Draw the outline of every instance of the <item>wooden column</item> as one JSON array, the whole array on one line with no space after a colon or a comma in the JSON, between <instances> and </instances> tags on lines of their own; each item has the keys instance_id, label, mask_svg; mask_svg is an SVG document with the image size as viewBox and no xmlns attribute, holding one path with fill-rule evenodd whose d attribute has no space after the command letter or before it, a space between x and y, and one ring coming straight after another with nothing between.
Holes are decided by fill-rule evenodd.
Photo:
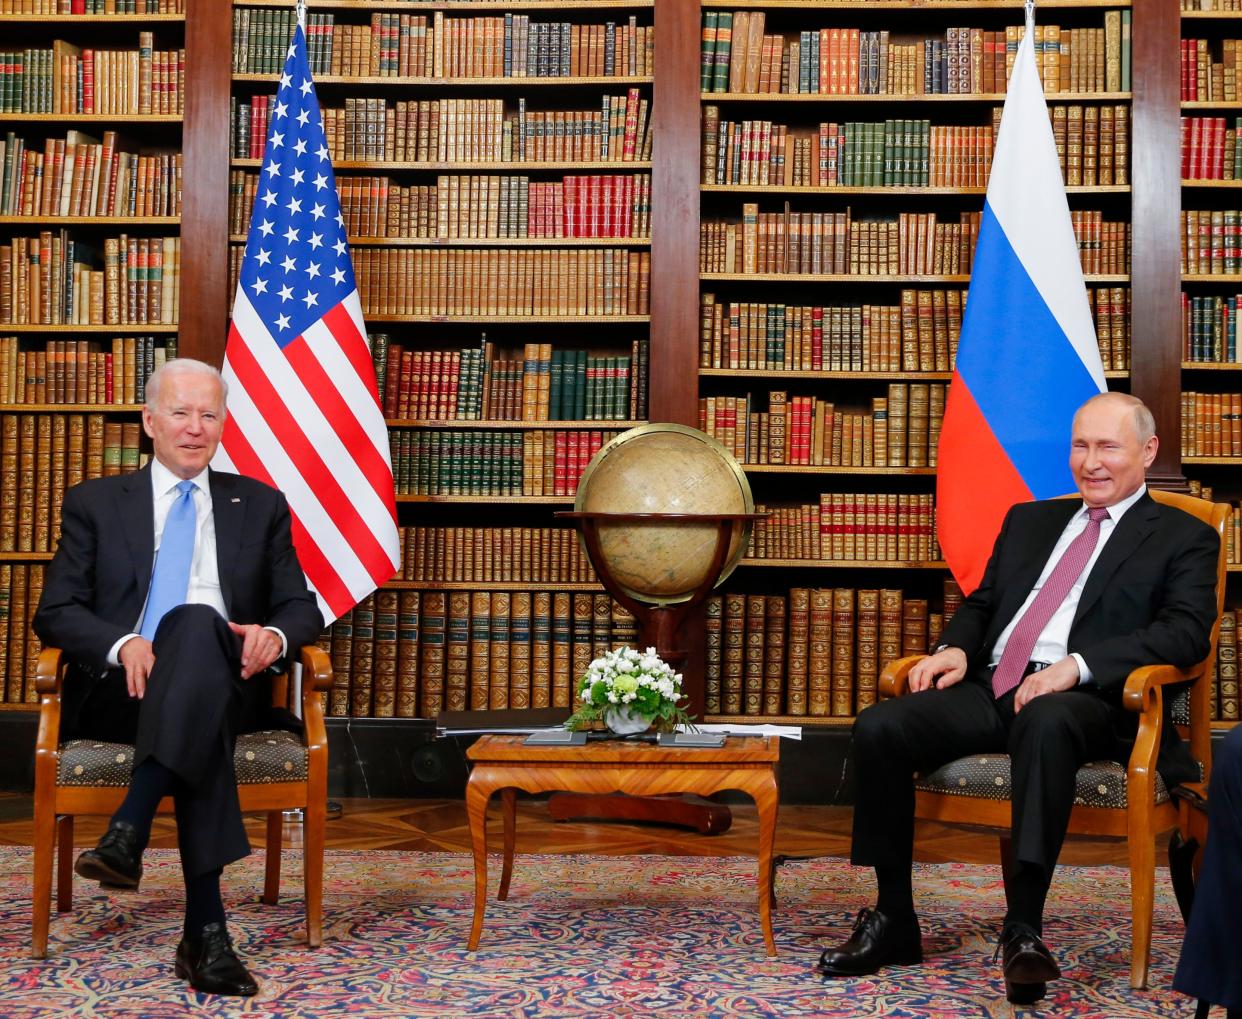
<instances>
[{"instance_id":1,"label":"wooden column","mask_svg":"<svg viewBox=\"0 0 1242 1019\"><path fill-rule=\"evenodd\" d=\"M183 165L179 354L217 365L222 364L231 296L228 292L228 193L232 4L221 0L186 0L186 75Z\"/></svg>"},{"instance_id":2,"label":"wooden column","mask_svg":"<svg viewBox=\"0 0 1242 1019\"><path fill-rule=\"evenodd\" d=\"M700 4L687 0L655 0L654 20L656 36L653 100L653 130L651 292L651 369L649 377L649 419L697 426L698 312L699 149Z\"/></svg>"},{"instance_id":3,"label":"wooden column","mask_svg":"<svg viewBox=\"0 0 1242 1019\"><path fill-rule=\"evenodd\" d=\"M1149 480L1158 487L1185 487L1180 464L1180 407L1181 385L1179 212L1180 208L1180 17L1178 0L1134 0L1132 39L1133 95L1131 132L1132 232L1131 296L1132 308L1131 392L1147 404L1155 416L1161 443L1156 460L1149 473Z\"/></svg>"}]
</instances>

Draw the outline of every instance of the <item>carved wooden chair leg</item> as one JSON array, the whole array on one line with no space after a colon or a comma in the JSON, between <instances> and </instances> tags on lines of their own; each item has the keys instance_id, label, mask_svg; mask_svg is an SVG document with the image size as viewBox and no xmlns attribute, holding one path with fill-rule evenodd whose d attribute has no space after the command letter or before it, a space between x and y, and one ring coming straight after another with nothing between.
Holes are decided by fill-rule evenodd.
<instances>
[{"instance_id":1,"label":"carved wooden chair leg","mask_svg":"<svg viewBox=\"0 0 1242 1019\"><path fill-rule=\"evenodd\" d=\"M72 887L74 855L73 850L74 816L69 813L57 818L57 856L56 863L57 911L62 913L72 910Z\"/></svg>"},{"instance_id":2,"label":"carved wooden chair leg","mask_svg":"<svg viewBox=\"0 0 1242 1019\"><path fill-rule=\"evenodd\" d=\"M282 810L268 811L266 822L265 877L262 901L272 906L278 902L281 870L281 844L283 825Z\"/></svg>"}]
</instances>

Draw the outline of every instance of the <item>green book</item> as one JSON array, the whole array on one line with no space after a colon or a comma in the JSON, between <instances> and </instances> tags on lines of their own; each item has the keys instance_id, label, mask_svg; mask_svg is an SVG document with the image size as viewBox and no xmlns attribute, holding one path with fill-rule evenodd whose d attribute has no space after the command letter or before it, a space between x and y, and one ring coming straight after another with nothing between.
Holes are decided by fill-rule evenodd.
<instances>
[{"instance_id":1,"label":"green book","mask_svg":"<svg viewBox=\"0 0 1242 1019\"><path fill-rule=\"evenodd\" d=\"M548 419L554 421L563 419L561 406L565 352L558 350L552 352L550 371Z\"/></svg>"},{"instance_id":2,"label":"green book","mask_svg":"<svg viewBox=\"0 0 1242 1019\"><path fill-rule=\"evenodd\" d=\"M1121 91L1130 91L1132 87L1131 81L1132 69L1132 10L1127 8L1121 10Z\"/></svg>"},{"instance_id":3,"label":"green book","mask_svg":"<svg viewBox=\"0 0 1242 1019\"><path fill-rule=\"evenodd\" d=\"M731 47L733 16L732 12L719 12L714 50L714 70L712 86L712 92L723 93L728 91L729 66L731 55Z\"/></svg>"},{"instance_id":4,"label":"green book","mask_svg":"<svg viewBox=\"0 0 1242 1019\"><path fill-rule=\"evenodd\" d=\"M700 92L706 92L710 90L714 76L714 69L718 20L718 13L714 11L703 12L703 26L701 52L701 69Z\"/></svg>"}]
</instances>

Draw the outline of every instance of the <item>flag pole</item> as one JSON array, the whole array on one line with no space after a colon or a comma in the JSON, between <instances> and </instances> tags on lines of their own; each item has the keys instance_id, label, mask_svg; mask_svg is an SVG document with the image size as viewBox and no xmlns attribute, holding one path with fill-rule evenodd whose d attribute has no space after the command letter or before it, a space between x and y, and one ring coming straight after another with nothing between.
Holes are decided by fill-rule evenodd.
<instances>
[{"instance_id":1,"label":"flag pole","mask_svg":"<svg viewBox=\"0 0 1242 1019\"><path fill-rule=\"evenodd\" d=\"M1035 9L1036 5L1035 0L1025 0L1024 7L1026 31L1033 34L1035 23ZM304 9L305 0L299 0L299 11Z\"/></svg>"}]
</instances>

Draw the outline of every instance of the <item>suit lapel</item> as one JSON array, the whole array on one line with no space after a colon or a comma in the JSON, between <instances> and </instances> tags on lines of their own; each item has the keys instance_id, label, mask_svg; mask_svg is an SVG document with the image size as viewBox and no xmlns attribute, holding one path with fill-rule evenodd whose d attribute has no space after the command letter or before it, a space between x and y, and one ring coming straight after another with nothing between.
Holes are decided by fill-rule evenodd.
<instances>
[{"instance_id":1,"label":"suit lapel","mask_svg":"<svg viewBox=\"0 0 1242 1019\"><path fill-rule=\"evenodd\" d=\"M154 509L154 498L149 464L141 470L126 476L120 487L121 491L118 501L118 512L124 537L129 549L129 559L133 567L136 587L140 594L140 603L145 600L151 576L154 553L153 517Z\"/></svg>"},{"instance_id":2,"label":"suit lapel","mask_svg":"<svg viewBox=\"0 0 1242 1019\"><path fill-rule=\"evenodd\" d=\"M1124 514L1100 554L1085 583L1072 626L1076 624L1100 596L1115 572L1134 552L1137 547L1154 531L1159 519L1159 510L1154 500L1147 493Z\"/></svg>"},{"instance_id":3,"label":"suit lapel","mask_svg":"<svg viewBox=\"0 0 1242 1019\"><path fill-rule=\"evenodd\" d=\"M212 469L209 474L216 539L218 573L223 601L228 615L232 618L232 565L236 560L241 541L246 504L235 484L236 475L218 472Z\"/></svg>"}]
</instances>

